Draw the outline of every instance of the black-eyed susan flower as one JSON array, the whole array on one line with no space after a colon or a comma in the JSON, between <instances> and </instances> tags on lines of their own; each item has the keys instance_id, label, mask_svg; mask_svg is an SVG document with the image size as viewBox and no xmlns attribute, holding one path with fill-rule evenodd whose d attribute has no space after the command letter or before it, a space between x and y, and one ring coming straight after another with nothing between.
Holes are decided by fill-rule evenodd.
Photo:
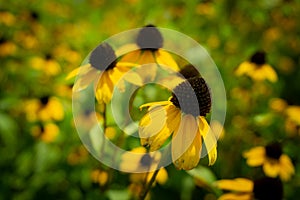
<instances>
[{"instance_id":1,"label":"black-eyed susan flower","mask_svg":"<svg viewBox=\"0 0 300 200\"><path fill-rule=\"evenodd\" d=\"M173 58L171 54L166 51L162 49L163 45L163 38L160 32L154 25L148 25L141 29L137 36L136 42L133 46L137 45L136 50L128 53L124 55L120 60L126 62L131 62L139 64L139 65L155 63L162 67L169 68L175 71L179 71L179 68L176 62ZM145 73L145 69L142 68L140 72L137 68L138 75L142 76L143 80L147 79L154 80L156 73L157 69L157 65L147 65L147 73Z\"/></svg>"},{"instance_id":2,"label":"black-eyed susan flower","mask_svg":"<svg viewBox=\"0 0 300 200\"><path fill-rule=\"evenodd\" d=\"M110 45L106 43L102 43L93 50L89 58L89 63L78 68L74 70L68 75L67 79L74 77L78 74L80 75L79 79L74 83L73 91L79 91L86 88L93 82L95 90L96 99L100 102L108 103L111 99L114 88L117 83L120 90L124 90L121 78L125 73L129 71L134 64L126 62L117 62L116 59L117 59L114 51ZM99 81L97 80L99 77Z\"/></svg>"},{"instance_id":3,"label":"black-eyed susan flower","mask_svg":"<svg viewBox=\"0 0 300 200\"><path fill-rule=\"evenodd\" d=\"M148 112L140 121L139 133L141 140L141 145L150 147L150 151L154 151L160 148L172 134L172 159L175 166L179 169L189 170L197 166L200 159L202 144L202 136L204 139L205 144L209 151L209 165L212 165L215 161L217 156L216 141L205 118L206 114L210 112L211 106L211 98L209 89L203 78L198 77L194 78L188 79L176 87L173 94L168 101L148 103L141 106L141 108L148 107Z\"/></svg>"},{"instance_id":4,"label":"black-eyed susan flower","mask_svg":"<svg viewBox=\"0 0 300 200\"><path fill-rule=\"evenodd\" d=\"M31 132L33 136L39 138L43 141L49 143L49 142L53 142L57 137L59 133L59 128L56 124L52 123L45 123L47 124L42 124L34 126L31 128Z\"/></svg>"},{"instance_id":5,"label":"black-eyed susan flower","mask_svg":"<svg viewBox=\"0 0 300 200\"><path fill-rule=\"evenodd\" d=\"M274 200L282 200L283 196L283 186L281 180L276 178L265 177L254 181L252 180L244 178L237 178L232 180L230 179L225 179L215 182L216 187L223 190L231 191L220 196L218 200Z\"/></svg>"},{"instance_id":6,"label":"black-eyed susan flower","mask_svg":"<svg viewBox=\"0 0 300 200\"><path fill-rule=\"evenodd\" d=\"M49 121L53 120L58 121L63 119L64 115L64 109L58 98L54 97L46 96L44 96L39 99L34 99L26 101L24 106L24 110L28 121L36 121L40 120L41 121Z\"/></svg>"},{"instance_id":7,"label":"black-eyed susan flower","mask_svg":"<svg viewBox=\"0 0 300 200\"><path fill-rule=\"evenodd\" d=\"M252 167L261 166L263 167L263 170L266 175L274 178L278 176L284 181L288 181L295 172L295 170L291 160L288 155L284 154L283 155L282 148L279 143L273 143L266 146L258 146L251 149L245 152L244 152L243 156L247 159L247 164Z\"/></svg>"},{"instance_id":8,"label":"black-eyed susan flower","mask_svg":"<svg viewBox=\"0 0 300 200\"><path fill-rule=\"evenodd\" d=\"M60 73L61 72L61 68L59 64L53 57L51 54L47 54L43 57L33 57L30 62L31 66L35 69L43 72L47 75L50 76L54 76Z\"/></svg>"},{"instance_id":9,"label":"black-eyed susan flower","mask_svg":"<svg viewBox=\"0 0 300 200\"><path fill-rule=\"evenodd\" d=\"M254 54L251 57L249 61L245 61L240 64L235 72L236 75L239 76L245 75L251 78L252 80L257 81L269 80L271 82L276 82L278 78L276 73L274 69L268 64L267 65L265 56L266 58L265 52L261 52L259 51Z\"/></svg>"}]
</instances>

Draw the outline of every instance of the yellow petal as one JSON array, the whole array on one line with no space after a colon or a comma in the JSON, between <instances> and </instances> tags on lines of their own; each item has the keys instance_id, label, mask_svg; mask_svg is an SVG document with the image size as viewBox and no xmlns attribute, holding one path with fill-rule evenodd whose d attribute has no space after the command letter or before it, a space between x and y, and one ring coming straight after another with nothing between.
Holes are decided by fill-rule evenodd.
<instances>
[{"instance_id":1,"label":"yellow petal","mask_svg":"<svg viewBox=\"0 0 300 200\"><path fill-rule=\"evenodd\" d=\"M210 128L205 118L206 117L201 116L199 117L198 118L198 123L199 131L203 138L204 142L205 145L208 152L209 164L209 165L213 165L215 162L217 158L217 140L215 137L215 135Z\"/></svg>"},{"instance_id":2,"label":"yellow petal","mask_svg":"<svg viewBox=\"0 0 300 200\"><path fill-rule=\"evenodd\" d=\"M156 59L156 61L157 63L162 65L162 67L166 67L175 70L173 71L178 71L180 70L177 64L171 55L171 54L164 50L160 49L155 53Z\"/></svg>"},{"instance_id":3,"label":"yellow petal","mask_svg":"<svg viewBox=\"0 0 300 200\"><path fill-rule=\"evenodd\" d=\"M124 75L124 79L128 82L138 86L142 86L144 83L142 79L139 74L133 71L129 71Z\"/></svg>"},{"instance_id":4,"label":"yellow petal","mask_svg":"<svg viewBox=\"0 0 300 200\"><path fill-rule=\"evenodd\" d=\"M276 82L278 79L277 75L275 71L270 65L266 64L262 66L264 69L264 73L266 77L266 79L267 79L271 82Z\"/></svg>"},{"instance_id":5,"label":"yellow petal","mask_svg":"<svg viewBox=\"0 0 300 200\"><path fill-rule=\"evenodd\" d=\"M245 194L244 194L228 193L226 194L224 194L217 199L220 200L252 200L252 196L251 193Z\"/></svg>"},{"instance_id":6,"label":"yellow petal","mask_svg":"<svg viewBox=\"0 0 300 200\"><path fill-rule=\"evenodd\" d=\"M174 109L173 106L169 105L170 106L165 106L166 112L166 122L164 125L163 129L158 133L153 136L147 138L141 139L141 144L144 145L149 145L150 147L150 151L155 151L160 148L175 130L177 129L181 119L181 115L180 111Z\"/></svg>"},{"instance_id":7,"label":"yellow petal","mask_svg":"<svg viewBox=\"0 0 300 200\"><path fill-rule=\"evenodd\" d=\"M279 159L280 166L280 170L279 174L281 179L284 181L288 181L295 172L295 170L291 160L287 155L283 154Z\"/></svg>"},{"instance_id":8,"label":"yellow petal","mask_svg":"<svg viewBox=\"0 0 300 200\"><path fill-rule=\"evenodd\" d=\"M217 187L223 190L227 190L239 192L252 192L254 186L253 181L249 180L250 179L241 178L237 178L232 180L230 179L226 179L220 180L215 182L216 187Z\"/></svg>"},{"instance_id":9,"label":"yellow petal","mask_svg":"<svg viewBox=\"0 0 300 200\"><path fill-rule=\"evenodd\" d=\"M278 176L280 170L280 166L278 162L274 161L275 162L266 161L263 166L263 170L266 175L270 177L274 177L274 178Z\"/></svg>"},{"instance_id":10,"label":"yellow petal","mask_svg":"<svg viewBox=\"0 0 300 200\"><path fill-rule=\"evenodd\" d=\"M170 104L170 101L160 101L158 102L152 102L141 105L139 108L142 109L146 107L150 107L147 109L150 110L157 106L162 106Z\"/></svg>"},{"instance_id":11,"label":"yellow petal","mask_svg":"<svg viewBox=\"0 0 300 200\"><path fill-rule=\"evenodd\" d=\"M141 140L142 145L152 145L153 140L158 140L159 144L156 144L156 146L161 146L163 141L160 139L164 138L162 134L167 130L166 127L166 111L164 107L162 106L158 106L160 107L156 107L145 114L145 116L140 120L139 133Z\"/></svg>"},{"instance_id":12,"label":"yellow petal","mask_svg":"<svg viewBox=\"0 0 300 200\"><path fill-rule=\"evenodd\" d=\"M236 77L237 76L248 75L252 73L254 68L253 64L248 61L244 61L246 62L242 62L238 67L235 72Z\"/></svg>"},{"instance_id":13,"label":"yellow petal","mask_svg":"<svg viewBox=\"0 0 300 200\"><path fill-rule=\"evenodd\" d=\"M265 161L265 147L259 146L257 147L255 147L243 153L243 155L247 160L247 164L250 166L258 166L262 165Z\"/></svg>"},{"instance_id":14,"label":"yellow petal","mask_svg":"<svg viewBox=\"0 0 300 200\"><path fill-rule=\"evenodd\" d=\"M165 168L161 168L158 173L156 178L156 182L157 182L162 185L165 184L168 179L168 174L166 169ZM150 172L148 175L147 179L148 179L147 181L149 182L151 178L154 173L155 172Z\"/></svg>"},{"instance_id":15,"label":"yellow petal","mask_svg":"<svg viewBox=\"0 0 300 200\"><path fill-rule=\"evenodd\" d=\"M109 77L108 73L106 71L104 72L103 72L98 83L99 84L95 84L96 89L95 93L96 99L100 102L108 103L111 99L114 86L112 82Z\"/></svg>"},{"instance_id":16,"label":"yellow petal","mask_svg":"<svg viewBox=\"0 0 300 200\"><path fill-rule=\"evenodd\" d=\"M72 78L78 75L80 71L81 76L82 75L88 72L91 67L91 65L89 64L87 64L82 66L78 68L77 68L70 72L66 78L67 80Z\"/></svg>"},{"instance_id":17,"label":"yellow petal","mask_svg":"<svg viewBox=\"0 0 300 200\"><path fill-rule=\"evenodd\" d=\"M140 50L136 50L125 54L126 55L123 55L120 61L121 62L125 62L138 63L138 61L141 55L141 51ZM123 53L123 49L122 52L120 53Z\"/></svg>"},{"instance_id":18,"label":"yellow petal","mask_svg":"<svg viewBox=\"0 0 300 200\"><path fill-rule=\"evenodd\" d=\"M197 122L194 116L190 115L184 115L179 126L178 130L174 132L172 139L172 159L174 164L176 168L181 169L188 170L192 169L197 166L198 163L200 159L200 155L202 144L201 136L198 130L199 130L198 127Z\"/></svg>"},{"instance_id":19,"label":"yellow petal","mask_svg":"<svg viewBox=\"0 0 300 200\"><path fill-rule=\"evenodd\" d=\"M78 92L88 87L99 75L96 69L92 68L88 68L90 69L84 74L77 79L73 87L73 91Z\"/></svg>"}]
</instances>

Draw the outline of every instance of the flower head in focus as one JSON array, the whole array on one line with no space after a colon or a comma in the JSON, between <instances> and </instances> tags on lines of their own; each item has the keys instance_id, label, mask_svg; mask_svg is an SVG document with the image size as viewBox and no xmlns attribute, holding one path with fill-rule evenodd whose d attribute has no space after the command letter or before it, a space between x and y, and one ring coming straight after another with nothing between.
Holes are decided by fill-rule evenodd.
<instances>
[{"instance_id":1,"label":"flower head in focus","mask_svg":"<svg viewBox=\"0 0 300 200\"><path fill-rule=\"evenodd\" d=\"M266 63L266 58L265 52L261 52L259 51L254 54L251 57L249 61L245 61L240 64L235 72L236 75L239 76L245 75L251 78L252 80L257 81L269 80L271 82L276 82L278 79L277 75L275 71L270 65Z\"/></svg>"},{"instance_id":2,"label":"flower head in focus","mask_svg":"<svg viewBox=\"0 0 300 200\"><path fill-rule=\"evenodd\" d=\"M245 152L244 152L243 156L247 159L247 164L252 167L261 166L263 167L263 170L266 175L274 178L278 176L284 181L288 181L295 172L295 170L291 160L286 154L283 154L281 145L278 143L273 143L266 146L258 146L251 149Z\"/></svg>"},{"instance_id":3,"label":"flower head in focus","mask_svg":"<svg viewBox=\"0 0 300 200\"><path fill-rule=\"evenodd\" d=\"M171 144L172 148L172 159L175 166L179 169L190 170L197 166L198 162L199 162L202 148L202 136L203 138L208 152L209 160L209 164L212 165L215 161L217 156L216 143L216 138L212 133L208 124L205 118L206 114L210 112L211 106L211 99L210 92L203 78L197 77L188 79L180 84L174 89L173 94L168 101L148 103L141 106L141 108L148 107L148 111L140 121L139 133L141 140L141 145L150 147L150 151L155 151L161 147L172 134L172 140Z\"/></svg>"}]
</instances>

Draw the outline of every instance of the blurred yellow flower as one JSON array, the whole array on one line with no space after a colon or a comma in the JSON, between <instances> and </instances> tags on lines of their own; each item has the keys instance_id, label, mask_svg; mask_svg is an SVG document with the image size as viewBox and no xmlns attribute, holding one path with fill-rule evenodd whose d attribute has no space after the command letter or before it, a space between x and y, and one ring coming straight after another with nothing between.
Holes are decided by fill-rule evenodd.
<instances>
[{"instance_id":1,"label":"blurred yellow flower","mask_svg":"<svg viewBox=\"0 0 300 200\"><path fill-rule=\"evenodd\" d=\"M285 110L287 106L287 102L284 100L280 98L272 98L269 103L270 108L274 111L277 112L281 113L282 112Z\"/></svg>"},{"instance_id":2,"label":"blurred yellow flower","mask_svg":"<svg viewBox=\"0 0 300 200\"><path fill-rule=\"evenodd\" d=\"M167 101L148 103L141 106L140 108L148 107L148 112L140 121L139 133L142 146L149 146L151 151L155 151L161 147L172 134L172 157L174 165L179 169L190 170L197 166L200 159L202 144L202 136L204 139L205 144L209 151L209 165L213 165L217 157L216 142L216 138L212 133L208 124L205 118L206 114L210 112L211 104L211 99L208 87L203 78L195 77L197 78L192 78L178 85L174 90L174 95ZM193 97L194 94L196 99L186 97Z\"/></svg>"},{"instance_id":3,"label":"blurred yellow flower","mask_svg":"<svg viewBox=\"0 0 300 200\"><path fill-rule=\"evenodd\" d=\"M15 24L16 20L15 16L11 13L7 11L0 11L0 24L2 24L2 23L6 25L7 26L11 26Z\"/></svg>"},{"instance_id":4,"label":"blurred yellow flower","mask_svg":"<svg viewBox=\"0 0 300 200\"><path fill-rule=\"evenodd\" d=\"M94 183L98 183L100 186L104 186L108 181L109 180L109 176L108 172L103 170L96 169L92 171L91 174L91 178Z\"/></svg>"},{"instance_id":5,"label":"blurred yellow flower","mask_svg":"<svg viewBox=\"0 0 300 200\"><path fill-rule=\"evenodd\" d=\"M230 192L224 194L219 197L218 200L252 200L256 199L263 200L282 200L283 196L283 187L282 183L279 179L266 177L259 179L253 181L245 178L227 179L220 180L215 182L215 186L220 189L230 191Z\"/></svg>"},{"instance_id":6,"label":"blurred yellow flower","mask_svg":"<svg viewBox=\"0 0 300 200\"><path fill-rule=\"evenodd\" d=\"M58 121L63 119L64 115L64 110L62 105L59 100L55 97L43 96L45 97L43 97L39 99L33 99L26 102L24 108L26 115L28 121L35 121L39 120L43 121L58 120Z\"/></svg>"},{"instance_id":7,"label":"blurred yellow flower","mask_svg":"<svg viewBox=\"0 0 300 200\"><path fill-rule=\"evenodd\" d=\"M86 160L88 156L88 152L86 148L82 145L72 151L69 155L68 154L67 160L70 165L75 165L79 163L84 162Z\"/></svg>"},{"instance_id":8,"label":"blurred yellow flower","mask_svg":"<svg viewBox=\"0 0 300 200\"><path fill-rule=\"evenodd\" d=\"M116 62L116 56L114 51L110 45L106 43L102 43L93 50L89 58L89 64L84 65L74 70L68 75L67 79L73 78L79 74L80 76L74 84L73 91L79 91L84 89L90 85L93 82L96 98L100 102L108 103L111 99L112 95L115 85L122 91L124 90L124 85L122 77L129 71L135 65L127 62ZM128 80L133 82L136 80Z\"/></svg>"},{"instance_id":9,"label":"blurred yellow flower","mask_svg":"<svg viewBox=\"0 0 300 200\"><path fill-rule=\"evenodd\" d=\"M125 153L122 156L122 161L120 165L120 169L123 171L130 171L134 172L138 169L142 169L150 172L145 173L131 173L130 175L130 179L132 183L146 184L144 183L145 179L148 184L155 171L157 168L161 158L161 154L160 152L156 152L151 154L146 154L146 148L142 147L138 147L136 148L135 148L130 151L131 153ZM168 177L167 170L166 172L165 168L160 168L160 169L156 177L155 181L159 183L159 184L163 184L167 181ZM140 153L140 156L133 157L131 154L132 153Z\"/></svg>"},{"instance_id":10,"label":"blurred yellow flower","mask_svg":"<svg viewBox=\"0 0 300 200\"><path fill-rule=\"evenodd\" d=\"M284 181L288 181L295 172L295 170L291 160L287 155L282 153L282 149L279 143L273 143L263 147L265 146L258 146L251 149L245 152L244 152L243 156L247 159L247 164L252 167L261 166L263 167L263 170L266 175L274 178L278 176Z\"/></svg>"},{"instance_id":11,"label":"blurred yellow flower","mask_svg":"<svg viewBox=\"0 0 300 200\"><path fill-rule=\"evenodd\" d=\"M54 76L60 73L61 72L61 68L58 62L54 60L52 56L49 54L48 54L44 57L46 58L38 57L33 57L30 61L31 66L35 69L38 70L43 71L46 75L50 76Z\"/></svg>"},{"instance_id":12,"label":"blurred yellow flower","mask_svg":"<svg viewBox=\"0 0 300 200\"><path fill-rule=\"evenodd\" d=\"M294 106L287 106L285 113L287 118L285 122L285 128L287 132L290 136L300 135L300 106L292 105Z\"/></svg>"},{"instance_id":13,"label":"blurred yellow flower","mask_svg":"<svg viewBox=\"0 0 300 200\"><path fill-rule=\"evenodd\" d=\"M53 142L56 138L59 132L59 128L56 124L52 123L46 123L46 124L38 126L33 126L31 130L32 135L35 137L39 138L45 142L50 143L48 142Z\"/></svg>"},{"instance_id":14,"label":"blurred yellow flower","mask_svg":"<svg viewBox=\"0 0 300 200\"><path fill-rule=\"evenodd\" d=\"M256 52L256 53L252 55L250 61L245 61L241 63L238 67L235 72L236 75L239 76L245 75L251 78L252 80L257 81L269 80L271 82L276 82L278 79L277 75L275 71L270 65L265 62L265 53L263 52Z\"/></svg>"},{"instance_id":15,"label":"blurred yellow flower","mask_svg":"<svg viewBox=\"0 0 300 200\"><path fill-rule=\"evenodd\" d=\"M15 44L13 42L9 41L4 38L0 38L0 57L4 57L7 56L12 55L16 52L16 48L17 49Z\"/></svg>"}]
</instances>

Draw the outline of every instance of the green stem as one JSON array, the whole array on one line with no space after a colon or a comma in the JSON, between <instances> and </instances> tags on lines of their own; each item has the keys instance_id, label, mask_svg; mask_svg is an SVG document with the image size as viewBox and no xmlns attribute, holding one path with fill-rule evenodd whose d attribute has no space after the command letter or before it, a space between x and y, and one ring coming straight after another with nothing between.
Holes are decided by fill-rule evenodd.
<instances>
[{"instance_id":1,"label":"green stem","mask_svg":"<svg viewBox=\"0 0 300 200\"><path fill-rule=\"evenodd\" d=\"M147 194L151 188L153 184L160 169L157 169L153 174L148 184L142 192L139 199L142 200L144 200Z\"/></svg>"},{"instance_id":2,"label":"green stem","mask_svg":"<svg viewBox=\"0 0 300 200\"><path fill-rule=\"evenodd\" d=\"M106 145L105 140L105 132L107 127L106 120L106 104L104 104L104 109L102 113L103 117L103 133L102 138L103 136L102 141L100 153L100 157L104 156L105 150L105 143Z\"/></svg>"}]
</instances>

